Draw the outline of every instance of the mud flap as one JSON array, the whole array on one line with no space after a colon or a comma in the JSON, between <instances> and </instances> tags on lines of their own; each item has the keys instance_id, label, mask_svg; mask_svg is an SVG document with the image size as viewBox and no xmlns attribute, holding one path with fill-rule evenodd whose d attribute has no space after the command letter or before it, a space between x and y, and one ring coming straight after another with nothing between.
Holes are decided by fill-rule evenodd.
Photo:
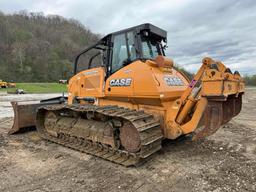
<instances>
[{"instance_id":1,"label":"mud flap","mask_svg":"<svg viewBox=\"0 0 256 192\"><path fill-rule=\"evenodd\" d=\"M229 96L224 100L225 99L214 97L216 98L208 98L208 104L203 115L201 120L200 125L193 133L192 136L192 140L199 140L206 137L211 135L217 131L222 125L228 122L241 111L242 103L242 95L240 94L237 98L234 94Z\"/></svg>"}]
</instances>

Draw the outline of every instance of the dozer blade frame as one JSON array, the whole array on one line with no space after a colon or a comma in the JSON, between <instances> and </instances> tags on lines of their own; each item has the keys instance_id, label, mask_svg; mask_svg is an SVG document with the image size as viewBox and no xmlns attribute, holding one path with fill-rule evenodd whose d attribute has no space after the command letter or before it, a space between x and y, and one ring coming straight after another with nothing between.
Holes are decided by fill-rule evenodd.
<instances>
[{"instance_id":1,"label":"dozer blade frame","mask_svg":"<svg viewBox=\"0 0 256 192\"><path fill-rule=\"evenodd\" d=\"M37 101L25 101L17 102L15 101L11 102L13 108L14 114L14 119L12 128L9 130L8 134L13 134L21 130L22 129L30 127L34 127L36 124L36 115L38 107L40 107L46 105L60 104L66 102L67 98L62 96L63 97L57 97L45 100Z\"/></svg>"},{"instance_id":2,"label":"dozer blade frame","mask_svg":"<svg viewBox=\"0 0 256 192\"><path fill-rule=\"evenodd\" d=\"M243 80L238 72L231 73L230 69L226 68L224 64L220 62L212 60L211 58L203 58L202 65L187 88L182 95L179 101L180 104L173 121L172 128L176 130L169 135L170 138L176 138L183 134L188 134L192 135L192 140L196 140L204 138L213 134L224 124L228 122L241 111L242 103L242 97L245 85Z\"/></svg>"},{"instance_id":3,"label":"dozer blade frame","mask_svg":"<svg viewBox=\"0 0 256 192\"><path fill-rule=\"evenodd\" d=\"M240 95L236 98L235 95L229 95L227 99L223 101L221 99L217 100L219 99L208 98L208 103L200 123L201 124L203 124L197 128L193 133L192 136L192 140L199 140L209 136L213 134L223 125L229 121L234 117L240 113L242 105L242 94L238 94Z\"/></svg>"}]
</instances>

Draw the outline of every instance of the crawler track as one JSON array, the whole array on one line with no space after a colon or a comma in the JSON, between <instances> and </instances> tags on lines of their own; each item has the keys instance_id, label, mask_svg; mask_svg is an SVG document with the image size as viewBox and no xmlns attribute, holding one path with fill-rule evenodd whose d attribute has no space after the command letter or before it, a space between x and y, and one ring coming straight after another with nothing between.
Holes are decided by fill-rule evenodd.
<instances>
[{"instance_id":1,"label":"crawler track","mask_svg":"<svg viewBox=\"0 0 256 192\"><path fill-rule=\"evenodd\" d=\"M147 114L142 111L138 111L120 107L116 106L105 106L101 107L92 105L51 105L39 108L37 116L37 128L40 135L45 139L79 151L94 155L113 162L119 164L126 166L130 166L139 164L143 162L155 152L161 149L161 141L163 137L160 126L160 122L153 117L153 115ZM69 131L58 131L57 135L53 136L47 132L46 128L44 123L47 118L45 114L51 111L58 114L62 118L61 114L73 114L69 117L78 119L90 116L94 117L95 114L107 117L108 120L113 121L122 121L129 122L135 127L138 132L140 140L140 149L137 153L132 153L125 150L122 146L115 148L98 141L96 142L89 137L69 135ZM114 129L118 129L121 127L114 124L113 122ZM50 126L55 126L56 122L52 122ZM73 129L71 125L70 130ZM117 135L117 140L119 139Z\"/></svg>"}]
</instances>

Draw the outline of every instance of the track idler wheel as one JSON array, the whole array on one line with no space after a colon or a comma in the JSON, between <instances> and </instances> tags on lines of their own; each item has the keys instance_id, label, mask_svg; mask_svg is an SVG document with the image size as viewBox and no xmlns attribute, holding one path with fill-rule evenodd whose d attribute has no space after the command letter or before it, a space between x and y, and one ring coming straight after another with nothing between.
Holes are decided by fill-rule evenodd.
<instances>
[{"instance_id":1,"label":"track idler wheel","mask_svg":"<svg viewBox=\"0 0 256 192\"><path fill-rule=\"evenodd\" d=\"M121 144L128 152L133 153L138 152L140 150L141 146L141 142L139 134L136 128L129 122L125 122L121 128L120 129L120 138Z\"/></svg>"}]
</instances>

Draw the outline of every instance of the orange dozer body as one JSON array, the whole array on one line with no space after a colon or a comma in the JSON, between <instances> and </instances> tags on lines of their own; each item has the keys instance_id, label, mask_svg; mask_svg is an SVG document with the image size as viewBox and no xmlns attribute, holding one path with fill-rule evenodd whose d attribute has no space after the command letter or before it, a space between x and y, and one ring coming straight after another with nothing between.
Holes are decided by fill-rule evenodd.
<instances>
[{"instance_id":1,"label":"orange dozer body","mask_svg":"<svg viewBox=\"0 0 256 192\"><path fill-rule=\"evenodd\" d=\"M190 83L187 77L172 66L172 61L159 55L155 60L137 61L123 68L112 75L104 82L105 73L104 68L94 68L86 71L82 71L70 79L68 87L68 104L72 105L75 101L84 104L88 104L85 98L97 98L93 104L100 106L115 105L131 109L142 110L153 115L160 120L162 132L165 138L174 139L182 135L191 134L193 139L198 139L210 135L240 112L242 104L242 95L244 92L244 82L238 73L232 74L221 62L217 62L209 58L203 59L202 65L192 81Z\"/></svg>"},{"instance_id":2,"label":"orange dozer body","mask_svg":"<svg viewBox=\"0 0 256 192\"><path fill-rule=\"evenodd\" d=\"M68 82L68 96L67 100L63 97L48 100L33 104L25 104L13 103L15 114L14 125L9 133L15 133L22 127L35 125L41 137L65 146L98 156L111 161L127 166L136 164L147 158L160 149L162 139L175 139L183 135L189 136L193 140L204 138L212 134L240 112L242 105L242 97L245 87L243 79L237 71L233 73L222 63L207 57L202 60L202 65L191 81L180 71L173 66L173 61L165 57L165 47L167 32L150 24L144 24L107 35L98 42L82 51L76 58L74 66L74 75ZM92 49L101 50L91 57L87 70L77 71L79 57ZM102 64L92 68L92 60L98 56L102 56Z\"/></svg>"}]
</instances>

